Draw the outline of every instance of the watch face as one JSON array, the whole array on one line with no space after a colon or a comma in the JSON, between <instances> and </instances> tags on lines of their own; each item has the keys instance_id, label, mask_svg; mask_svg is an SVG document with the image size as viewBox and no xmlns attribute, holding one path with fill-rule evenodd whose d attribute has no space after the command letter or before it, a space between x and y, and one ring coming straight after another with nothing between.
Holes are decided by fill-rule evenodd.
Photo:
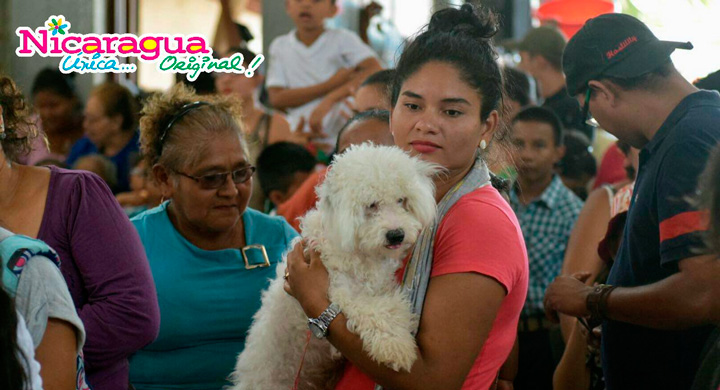
<instances>
[{"instance_id":1,"label":"watch face","mask_svg":"<svg viewBox=\"0 0 720 390\"><path fill-rule=\"evenodd\" d=\"M311 321L308 325L311 331L316 338L324 338L325 336L324 331L316 324L312 322Z\"/></svg>"}]
</instances>

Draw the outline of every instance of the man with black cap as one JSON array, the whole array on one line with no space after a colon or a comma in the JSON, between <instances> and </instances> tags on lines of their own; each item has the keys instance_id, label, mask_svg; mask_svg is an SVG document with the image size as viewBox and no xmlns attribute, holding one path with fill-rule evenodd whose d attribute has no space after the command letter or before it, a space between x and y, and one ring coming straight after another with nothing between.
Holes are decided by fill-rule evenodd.
<instances>
[{"instance_id":1,"label":"man with black cap","mask_svg":"<svg viewBox=\"0 0 720 390\"><path fill-rule=\"evenodd\" d=\"M694 208L688 200L695 192L698 177L706 164L711 148L720 142L720 93L697 89L679 74L668 57L676 49L692 49L691 43L659 41L642 22L628 15L606 14L589 20L569 42L562 58L569 92L583 101L584 112L591 112L602 127L622 140L641 150L639 171L621 245L606 284L591 288L580 282L588 275L561 276L547 289L544 306L550 315L557 311L603 323L602 345L603 369L608 390L625 389L689 389L697 369L699 356L711 329L703 326L677 331L682 325L702 323L701 300L692 298L694 293L687 283L697 265L716 260L716 256L708 255L702 240L708 225L702 212Z\"/></svg>"},{"instance_id":2,"label":"man with black cap","mask_svg":"<svg viewBox=\"0 0 720 390\"><path fill-rule=\"evenodd\" d=\"M539 92L543 99L542 106L551 110L559 117L565 129L572 129L580 131L592 140L594 136L594 128L585 123L578 101L568 94L562 69L562 56L566 43L566 38L559 29L551 25L545 25L532 29L521 41L505 43L506 48L518 51L521 59L518 67L532 76L537 82Z\"/></svg>"}]
</instances>

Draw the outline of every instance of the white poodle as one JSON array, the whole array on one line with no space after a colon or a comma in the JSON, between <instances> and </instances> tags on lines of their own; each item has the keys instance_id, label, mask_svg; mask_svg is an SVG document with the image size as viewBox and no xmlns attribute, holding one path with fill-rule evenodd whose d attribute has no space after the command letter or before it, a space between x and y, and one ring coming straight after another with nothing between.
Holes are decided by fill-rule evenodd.
<instances>
[{"instance_id":1,"label":"white poodle","mask_svg":"<svg viewBox=\"0 0 720 390\"><path fill-rule=\"evenodd\" d=\"M346 317L348 329L362 338L364 350L375 360L395 370L409 371L417 356L417 347L411 331L415 329L417 318L411 313L409 301L398 284L395 275L409 249L413 246L421 231L433 221L436 209L432 177L439 169L435 166L408 155L398 148L363 144L349 149L335 160L317 191L319 198L317 209L310 211L302 220L303 239L319 250L330 279L328 295ZM287 390L293 388L302 360L303 365L299 375L299 389L330 389L337 378L341 357L326 339L311 338L304 356L303 352L308 341L308 319L297 301L285 293L283 276L286 268L284 260L277 268L277 273L268 290L263 293L261 309L257 312L232 376L235 390Z\"/></svg>"}]
</instances>

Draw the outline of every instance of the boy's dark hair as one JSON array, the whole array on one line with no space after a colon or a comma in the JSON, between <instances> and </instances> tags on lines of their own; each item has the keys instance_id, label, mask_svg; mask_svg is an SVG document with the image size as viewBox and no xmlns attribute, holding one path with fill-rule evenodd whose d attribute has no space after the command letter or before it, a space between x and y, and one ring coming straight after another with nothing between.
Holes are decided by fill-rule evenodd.
<instances>
[{"instance_id":1,"label":"boy's dark hair","mask_svg":"<svg viewBox=\"0 0 720 390\"><path fill-rule=\"evenodd\" d=\"M356 114L348 120L339 132L337 136L336 143L334 151L337 153L339 148L340 140L344 132L355 123L360 122L371 120L377 120L387 124L391 123L390 122L390 112L386 110L368 110Z\"/></svg>"},{"instance_id":2,"label":"boy's dark hair","mask_svg":"<svg viewBox=\"0 0 720 390\"><path fill-rule=\"evenodd\" d=\"M76 98L77 96L74 80L74 73L68 74L62 74L58 69L45 68L38 73L35 78L31 90L31 95L34 96L39 92L48 91L69 99Z\"/></svg>"},{"instance_id":3,"label":"boy's dark hair","mask_svg":"<svg viewBox=\"0 0 720 390\"><path fill-rule=\"evenodd\" d=\"M510 67L506 67L503 69L504 75L504 83L506 95L508 98L519 103L521 107L529 105L531 101L530 99L531 87L529 78L527 74L515 68Z\"/></svg>"},{"instance_id":4,"label":"boy's dark hair","mask_svg":"<svg viewBox=\"0 0 720 390\"><path fill-rule=\"evenodd\" d=\"M553 130L555 146L559 146L563 145L564 130L561 122L557 115L549 109L537 106L532 106L521 110L513 119L512 123L521 122L534 122L545 123L551 126Z\"/></svg>"},{"instance_id":5,"label":"boy's dark hair","mask_svg":"<svg viewBox=\"0 0 720 390\"><path fill-rule=\"evenodd\" d=\"M385 69L374 73L365 79L360 86L376 85L377 84L385 86L389 88L391 87L396 73L395 69Z\"/></svg>"},{"instance_id":6,"label":"boy's dark hair","mask_svg":"<svg viewBox=\"0 0 720 390\"><path fill-rule=\"evenodd\" d=\"M573 179L580 179L584 176L592 177L596 175L597 171L597 164L595 159L590 150L591 144L588 138L583 134L576 130L570 129L564 133L564 144L566 147L565 155L559 163L560 172L561 176Z\"/></svg>"},{"instance_id":7,"label":"boy's dark hair","mask_svg":"<svg viewBox=\"0 0 720 390\"><path fill-rule=\"evenodd\" d=\"M231 55L237 53L243 54L243 66L248 66L251 62L256 56L257 54L251 50L245 47L241 46L237 46L229 48L226 55Z\"/></svg>"},{"instance_id":8,"label":"boy's dark hair","mask_svg":"<svg viewBox=\"0 0 720 390\"><path fill-rule=\"evenodd\" d=\"M277 142L266 147L257 158L257 172L261 187L266 198L272 190L276 190L286 193L293 181L294 176L296 172L311 172L314 168L317 162L313 155L304 147L290 142Z\"/></svg>"},{"instance_id":9,"label":"boy's dark hair","mask_svg":"<svg viewBox=\"0 0 720 390\"><path fill-rule=\"evenodd\" d=\"M182 83L189 87L193 88L198 95L207 95L216 93L215 83L213 74L205 72L199 72L197 78L193 81L189 81L184 73L176 73L175 78L176 83Z\"/></svg>"}]
</instances>

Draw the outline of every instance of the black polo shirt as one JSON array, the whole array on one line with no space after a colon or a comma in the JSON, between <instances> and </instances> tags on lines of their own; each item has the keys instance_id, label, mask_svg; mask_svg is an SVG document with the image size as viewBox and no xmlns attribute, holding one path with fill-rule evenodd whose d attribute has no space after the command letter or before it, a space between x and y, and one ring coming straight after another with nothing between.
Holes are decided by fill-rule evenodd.
<instances>
[{"instance_id":1,"label":"black polo shirt","mask_svg":"<svg viewBox=\"0 0 720 390\"><path fill-rule=\"evenodd\" d=\"M687 198L695 193L698 177L707 163L710 151L720 142L720 93L707 91L700 91L687 96L671 113L655 135L640 153L640 166L628 215L621 247L608 279L609 284L628 287L652 284L678 272L678 261L701 254L704 247L702 237L705 231L700 213L688 203ZM608 390L625 389L667 389L678 390L690 388L699 363L698 359L706 340L712 329L708 327L695 328L683 331L661 331L607 320L603 326L603 366Z\"/></svg>"}]
</instances>

